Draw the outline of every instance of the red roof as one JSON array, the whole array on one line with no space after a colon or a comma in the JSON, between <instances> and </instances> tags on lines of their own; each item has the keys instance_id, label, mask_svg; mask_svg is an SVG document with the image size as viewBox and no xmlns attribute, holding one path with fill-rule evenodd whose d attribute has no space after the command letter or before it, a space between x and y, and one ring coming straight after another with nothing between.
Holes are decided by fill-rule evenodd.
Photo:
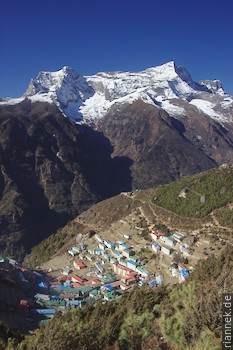
<instances>
[{"instance_id":1,"label":"red roof","mask_svg":"<svg viewBox=\"0 0 233 350\"><path fill-rule=\"evenodd\" d=\"M58 281L62 281L71 280L71 277L69 276L61 276L57 278Z\"/></svg>"},{"instance_id":2,"label":"red roof","mask_svg":"<svg viewBox=\"0 0 233 350\"><path fill-rule=\"evenodd\" d=\"M133 272L133 270L124 266L125 265L117 264L117 267L122 269L123 270L131 272Z\"/></svg>"},{"instance_id":3,"label":"red roof","mask_svg":"<svg viewBox=\"0 0 233 350\"><path fill-rule=\"evenodd\" d=\"M94 279L96 280L90 280L86 282L85 281L85 285L92 286L92 285L101 283L102 282L98 279Z\"/></svg>"},{"instance_id":4,"label":"red roof","mask_svg":"<svg viewBox=\"0 0 233 350\"><path fill-rule=\"evenodd\" d=\"M87 266L80 260L76 260L73 262L74 266L79 266L77 267L83 268Z\"/></svg>"},{"instance_id":5,"label":"red roof","mask_svg":"<svg viewBox=\"0 0 233 350\"><path fill-rule=\"evenodd\" d=\"M85 281L86 280L81 277L77 275L73 276L72 275L71 280L74 282L78 282L80 284L84 284Z\"/></svg>"},{"instance_id":6,"label":"red roof","mask_svg":"<svg viewBox=\"0 0 233 350\"><path fill-rule=\"evenodd\" d=\"M51 284L50 282L51 286L58 286L62 284L59 282L51 282Z\"/></svg>"},{"instance_id":7,"label":"red roof","mask_svg":"<svg viewBox=\"0 0 233 350\"><path fill-rule=\"evenodd\" d=\"M133 271L129 273L125 276L128 278L134 277L135 275L135 277L139 274L137 272Z\"/></svg>"}]
</instances>

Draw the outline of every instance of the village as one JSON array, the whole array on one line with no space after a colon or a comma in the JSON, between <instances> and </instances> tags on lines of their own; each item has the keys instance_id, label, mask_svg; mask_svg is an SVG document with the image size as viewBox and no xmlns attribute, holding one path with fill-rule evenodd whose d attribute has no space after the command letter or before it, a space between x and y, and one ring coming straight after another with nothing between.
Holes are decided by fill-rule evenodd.
<instances>
[{"instance_id":1,"label":"village","mask_svg":"<svg viewBox=\"0 0 233 350\"><path fill-rule=\"evenodd\" d=\"M69 308L81 308L88 302L94 303L99 302L103 303L111 301L118 301L122 296L136 286L146 285L150 288L155 288L164 284L182 283L194 269L189 263L187 258L191 256L192 252L190 248L195 242L195 236L187 236L183 233L177 232L169 235L157 229L155 225L149 225L147 230L149 242L143 248L133 244L130 234L124 233L121 240L113 242L93 231L88 239L84 240L77 236L75 245L71 246L65 253L66 259L69 263L61 269L56 270L52 266L46 271L17 268L17 278L24 290L30 290L31 296L27 293L20 299L15 307L16 311L33 321L41 324L46 323L54 316L57 311L65 312ZM3 259L0 263L1 275L3 265L7 261ZM149 259L142 258L145 254L150 255ZM16 269L12 262L12 271ZM149 264L153 261L157 262L153 265ZM10 264L8 259L8 269Z\"/></svg>"}]
</instances>

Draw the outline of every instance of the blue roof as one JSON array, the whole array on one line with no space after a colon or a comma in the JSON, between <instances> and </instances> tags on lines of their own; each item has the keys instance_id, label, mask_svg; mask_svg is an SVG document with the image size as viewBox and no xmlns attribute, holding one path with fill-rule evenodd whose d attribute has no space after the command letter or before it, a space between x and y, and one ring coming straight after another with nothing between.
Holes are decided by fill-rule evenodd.
<instances>
[{"instance_id":1,"label":"blue roof","mask_svg":"<svg viewBox=\"0 0 233 350\"><path fill-rule=\"evenodd\" d=\"M155 281L151 281L147 283L153 287L156 287L156 282Z\"/></svg>"},{"instance_id":2,"label":"blue roof","mask_svg":"<svg viewBox=\"0 0 233 350\"><path fill-rule=\"evenodd\" d=\"M188 274L187 270L183 269L181 270L181 274L183 277L187 277L188 275Z\"/></svg>"},{"instance_id":3,"label":"blue roof","mask_svg":"<svg viewBox=\"0 0 233 350\"><path fill-rule=\"evenodd\" d=\"M109 291L112 291L113 289L114 288L110 285L106 285L104 288Z\"/></svg>"},{"instance_id":4,"label":"blue roof","mask_svg":"<svg viewBox=\"0 0 233 350\"><path fill-rule=\"evenodd\" d=\"M128 260L128 263L133 264L131 265L137 266L137 263L131 260Z\"/></svg>"}]
</instances>

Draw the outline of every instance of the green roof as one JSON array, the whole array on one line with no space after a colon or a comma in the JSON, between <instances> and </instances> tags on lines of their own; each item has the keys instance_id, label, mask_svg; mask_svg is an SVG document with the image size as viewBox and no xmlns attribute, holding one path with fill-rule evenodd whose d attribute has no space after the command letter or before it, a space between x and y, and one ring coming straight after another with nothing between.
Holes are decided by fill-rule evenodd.
<instances>
[{"instance_id":1,"label":"green roof","mask_svg":"<svg viewBox=\"0 0 233 350\"><path fill-rule=\"evenodd\" d=\"M97 289L93 289L90 294L94 295L94 296L100 293L99 292Z\"/></svg>"}]
</instances>

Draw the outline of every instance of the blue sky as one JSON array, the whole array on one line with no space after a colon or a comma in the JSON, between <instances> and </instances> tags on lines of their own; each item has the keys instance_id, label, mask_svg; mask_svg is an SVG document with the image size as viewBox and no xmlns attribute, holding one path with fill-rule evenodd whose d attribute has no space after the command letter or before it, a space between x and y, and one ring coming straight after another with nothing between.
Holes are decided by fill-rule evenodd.
<instances>
[{"instance_id":1,"label":"blue sky","mask_svg":"<svg viewBox=\"0 0 233 350\"><path fill-rule=\"evenodd\" d=\"M195 81L202 79L220 79L226 91L233 95L233 0L198 0L192 1L176 0L107 0L55 0L2 0L0 14L0 97L10 96L15 97L20 96L26 89L30 79L37 76L39 71L55 71L66 65L70 66L81 74L88 75L101 71L138 71L173 60L178 64L186 67Z\"/></svg>"}]
</instances>

